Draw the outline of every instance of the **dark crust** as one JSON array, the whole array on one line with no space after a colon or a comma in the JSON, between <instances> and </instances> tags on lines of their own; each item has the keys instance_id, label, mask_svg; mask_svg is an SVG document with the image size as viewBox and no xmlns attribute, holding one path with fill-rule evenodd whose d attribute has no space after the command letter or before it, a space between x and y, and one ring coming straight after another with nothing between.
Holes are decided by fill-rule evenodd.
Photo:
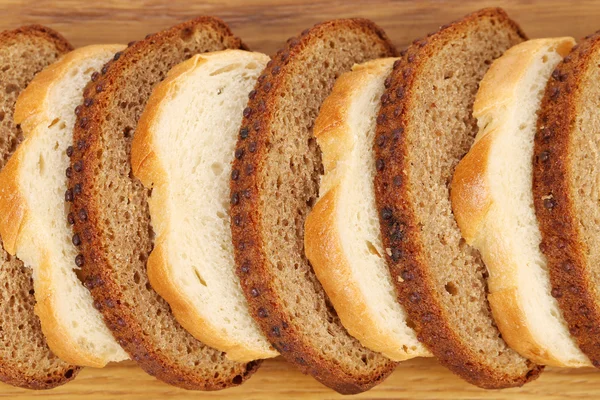
<instances>
[{"instance_id":1,"label":"dark crust","mask_svg":"<svg viewBox=\"0 0 600 400\"><path fill-rule=\"evenodd\" d=\"M557 300L571 333L576 339L579 347L590 359L594 366L600 368L600 307L594 294L596 290L589 278L588 268L596 268L586 266L585 250L577 230L577 217L571 194L578 189L569 187L569 140L577 117L579 98L585 84L584 75L589 63L594 63L594 57L600 50L600 34L596 34L590 36L572 49L570 54L558 64L547 85L538 117L537 130L534 143L533 168L533 191L536 214L542 235L541 250L547 258L553 295Z\"/></svg>"},{"instance_id":2,"label":"dark crust","mask_svg":"<svg viewBox=\"0 0 600 400\"><path fill-rule=\"evenodd\" d=\"M17 36L23 35L39 37L53 43L59 53L66 53L74 49L72 45L59 33L47 27L41 25L37 25L27 25L11 31L5 31L0 33L0 45L4 44L19 37Z\"/></svg>"},{"instance_id":3,"label":"dark crust","mask_svg":"<svg viewBox=\"0 0 600 400\"><path fill-rule=\"evenodd\" d=\"M187 389L204 390L218 390L242 384L257 370L262 361L235 363L226 359L222 352L216 362L226 362L233 366L230 377L224 374L208 381L201 365L190 368L170 360L159 346L144 335L142 326L135 316L135 310L131 310L122 303L122 290L112 276L112 266L107 259L102 243L102 230L96 223L102 216L102 207L90 193L93 189L96 178L94 167L98 164L96 155L102 151L103 141L102 127L112 93L118 89L115 84L121 75L129 73L136 61L159 44L178 38L182 32L194 29L211 29L221 34L225 40L231 40L236 48L245 48L242 43L219 18L199 17L156 34L147 36L144 40L132 43L103 67L103 73L94 75L84 91L84 99L93 99L88 106L79 106L80 112L75 125L71 164L72 171L69 186L74 198L72 209L75 223L74 230L82 237L81 253L75 261L81 268L81 278L95 300L93 305L102 312L105 322L123 349L149 374L167 383ZM76 195L72 189L78 184L81 192Z\"/></svg>"},{"instance_id":4,"label":"dark crust","mask_svg":"<svg viewBox=\"0 0 600 400\"><path fill-rule=\"evenodd\" d=\"M320 356L318 351L308 344L301 332L294 331L290 316L280 304L280 295L270 283L276 278L271 274L261 240L259 185L259 176L269 149L270 122L275 112L276 99L272 95L286 78L286 66L293 63L296 55L311 45L313 40L326 35L330 31L344 25L371 35L375 34L386 47L389 55L393 56L398 53L382 29L369 20L361 19L327 21L305 31L299 37L288 39L285 48L278 51L261 75L251 95L241 126L247 128L247 135L237 141L235 160L232 167L233 171L245 171L246 165L258 172L251 174L239 174L239 178L231 181L232 200L231 215L232 233L235 251L236 270L253 316L275 348L290 362L298 367L303 373L310 374L323 384L343 394L352 394L367 390L381 382L394 370L396 363L390 362L369 376L351 376L344 373L329 360ZM236 224L235 220L244 221Z\"/></svg>"},{"instance_id":5,"label":"dark crust","mask_svg":"<svg viewBox=\"0 0 600 400\"><path fill-rule=\"evenodd\" d=\"M26 371L30 367L26 364L25 371L16 369L14 363L5 363L0 359L0 381L15 386L23 388L39 390L44 389L50 389L64 384L74 379L82 368L74 366L57 359L58 363L64 365L64 369L54 372L50 378L43 374L39 376L28 376ZM69 42L61 35L57 32L49 28L39 25L27 25L14 30L1 32L0 35L0 46L7 44L19 39L20 36L37 37L53 43L56 48L58 53L64 54L74 49ZM49 348L45 347L39 351L51 352ZM23 289L29 292L33 289L33 286ZM41 327L38 321L37 326L42 336ZM31 271L27 268L28 278L31 276ZM34 315L33 318L37 319L38 317Z\"/></svg>"},{"instance_id":6,"label":"dark crust","mask_svg":"<svg viewBox=\"0 0 600 400\"><path fill-rule=\"evenodd\" d=\"M387 146L374 146L377 170L374 182L380 225L384 247L391 250L386 253L386 260L398 293L399 300L415 324L418 337L446 367L467 381L482 388L501 388L519 386L537 377L543 368L532 363L527 374L516 376L508 376L481 362L473 355L468 344L454 333L451 327L453 322L444 317L444 307L437 302L435 284L429 274L425 257L426 251L420 237L420 229L408 197L410 189L408 184L394 185L394 177L401 176L411 167L407 163L409 144L404 133L412 128L406 112L411 106L413 86L425 62L436 55L438 47L460 34L469 25L482 18L494 17L503 21L521 37L527 39L518 26L500 9L483 9L449 25L444 26L436 33L415 42L402 54L402 58L395 65L391 75L386 83L386 100L380 109L375 138L383 136L390 138Z\"/></svg>"}]
</instances>

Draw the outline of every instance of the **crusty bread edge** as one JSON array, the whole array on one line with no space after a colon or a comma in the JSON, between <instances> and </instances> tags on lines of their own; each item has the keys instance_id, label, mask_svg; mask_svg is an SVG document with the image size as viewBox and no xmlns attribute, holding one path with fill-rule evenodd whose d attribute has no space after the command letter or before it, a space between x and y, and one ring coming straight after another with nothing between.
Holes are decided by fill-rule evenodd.
<instances>
[{"instance_id":1,"label":"crusty bread edge","mask_svg":"<svg viewBox=\"0 0 600 400\"><path fill-rule=\"evenodd\" d=\"M480 240L481 235L486 235L486 247L488 254L483 254L487 267L495 272L491 275L502 277L494 281L488 280L490 291L488 298L494 317L505 341L522 355L539 364L566 367L579 367L581 363L571 363L562 361L553 356L552 349L538 343L532 333L531 327L522 305L516 281L516 276L519 266L513 255L498 241L498 237L489 234L481 229L490 221L495 220L495 215L489 213L495 202L490 186L490 180L494 178L488 175L488 164L491 150L497 137L502 136L502 127L496 126L496 121L490 121L491 125L480 130L477 141L456 168L452 183L451 199L454 215L466 241L471 245ZM476 117L482 114L499 103L510 101L514 96L512 91L516 84L526 73L532 62L536 62L539 51L553 43L557 44L559 53L564 57L575 42L571 38L555 38L553 39L541 39L524 42L510 49L500 58L493 63L480 85L473 112Z\"/></svg>"},{"instance_id":2,"label":"crusty bread edge","mask_svg":"<svg viewBox=\"0 0 600 400\"><path fill-rule=\"evenodd\" d=\"M168 235L159 235L156 240L154 248L149 257L147 264L147 273L152 286L169 304L178 322L189 332L200 341L216 349L225 352L228 358L235 361L245 362L278 356L277 351L263 352L248 348L241 343L226 337L198 312L195 306L179 288L172 275L173 266L169 263L168 250ZM168 194L158 195L163 191L155 190L164 184L169 177L154 149L156 145L154 138L155 125L162 112L162 103L170 99L173 87L177 85L180 78L209 61L207 56L218 53L204 53L196 56L174 67L168 74L167 78L156 86L139 121L132 144L131 154L132 170L135 176L141 180L145 187L154 189L150 200L156 209L162 210L167 209ZM223 50L219 57L235 57L240 50ZM169 230L166 224L162 230Z\"/></svg>"},{"instance_id":3,"label":"crusty bread edge","mask_svg":"<svg viewBox=\"0 0 600 400\"><path fill-rule=\"evenodd\" d=\"M29 389L50 389L64 384L72 380L78 375L80 368L73 365L65 365L65 370L58 379L56 373L50 378L44 374L41 376L24 376L20 370L6 368L0 364L0 380L9 384L19 387ZM63 54L73 49L69 42L61 35L57 32L49 28L38 25L29 25L10 31L4 31L0 33L0 46L13 40L20 35L26 35L40 37L51 42L55 45L58 52ZM0 211L0 224L3 224L2 220L6 218L16 218L18 222L24 218L24 211L17 207L6 213ZM20 226L11 229L9 234L13 247ZM9 195L16 192L11 188L0 184L0 196L4 196L4 190ZM20 204L18 199L14 199L15 203ZM9 216L12 213L16 213L14 217Z\"/></svg>"},{"instance_id":4,"label":"crusty bread edge","mask_svg":"<svg viewBox=\"0 0 600 400\"><path fill-rule=\"evenodd\" d=\"M323 384L343 394L353 394L367 390L381 382L394 370L396 363L391 361L381 367L377 375L367 376L353 374L350 370L338 368L330 359L324 359L315 348L309 346L290 321L289 316L281 306L282 301L270 281L271 276L266 255L263 250L263 240L260 229L260 210L258 206L257 188L261 184L257 172L250 175L240 175L240 179L231 181L232 205L231 209L232 223L232 235L235 246L235 257L238 275L252 314L276 349L290 362L296 366L304 373L310 374ZM284 48L278 51L259 78L254 90L250 92L248 105L241 127L248 127L249 135L246 139L239 138L235 150L243 152L242 157L234 159L233 170L243 171L246 165L252 165L256 171L262 169L266 154L266 143L268 139L268 123L274 116L274 99L266 94L278 89L284 83L286 67L291 59L318 37L326 35L330 29L336 29L340 26L351 26L357 30L361 30L372 38L378 37L389 56L395 56L397 51L383 30L369 20L357 18L346 20L335 20L322 23L304 31L300 36L289 39ZM254 289L259 292L260 296L253 296ZM235 223L237 216L240 223Z\"/></svg>"},{"instance_id":5,"label":"crusty bread edge","mask_svg":"<svg viewBox=\"0 0 600 400\"><path fill-rule=\"evenodd\" d=\"M96 197L89 195L94 190L97 177L94 161L97 153L103 151L101 125L95 122L83 127L77 123L74 132L74 140L78 145L73 148L70 167L83 164L80 172L74 170L69 182L70 191L77 184L82 184L82 193L74 197L71 207L71 216L75 223L74 231L83 237L79 258L82 264L81 271L85 286L91 291L94 301L94 306L102 312L105 322L119 343L144 371L169 384L191 390L218 390L242 384L255 373L261 364L260 360L247 363L227 362L231 367L231 372L208 380L203 372L208 365L193 367L169 356L174 353L166 352L154 341L146 336L134 309L124 305L123 290L115 279L103 245L105 233L101 227L101 211L103 207ZM129 69L138 59L162 44L193 32L194 29L211 30L222 42L225 48L247 48L223 21L215 17L201 16L148 36L139 42L131 42L126 50L118 53L103 67L100 74L93 77L84 90L84 98L90 100L90 106L83 106L77 121L94 121L104 111L116 89L110 82L121 77L124 69ZM210 350L217 357L215 363L226 362L216 350Z\"/></svg>"},{"instance_id":6,"label":"crusty bread edge","mask_svg":"<svg viewBox=\"0 0 600 400\"><path fill-rule=\"evenodd\" d=\"M19 242L30 240L24 233L33 232L28 227L30 223L30 209L20 186L20 177L22 170L24 157L34 136L43 135L51 117L47 115L49 95L53 86L64 78L72 66L104 50L115 52L123 49L123 45L92 45L72 51L39 73L19 97L16 104L14 118L16 124L21 124L25 138L0 174L0 186L10 190L0 192L0 212L3 216L0 220L0 234L7 238L5 248L12 255L18 252ZM35 311L38 316L49 347L58 357L71 364L100 368L104 366L111 360L106 360L86 350L72 338L69 327L65 327L57 317L56 288L52 271L54 267L50 261L45 247L38 250L42 255L42 262L37 268L34 284L36 301Z\"/></svg>"},{"instance_id":7,"label":"crusty bread edge","mask_svg":"<svg viewBox=\"0 0 600 400\"><path fill-rule=\"evenodd\" d=\"M520 386L538 377L544 368L525 360L528 370L521 374L509 374L500 372L487 363L481 363L479 354L475 354L463 340L450 328L451 324L436 298L437 291L426 267L424 256L426 252L420 239L420 228L411 211L408 183L394 187L393 177L397 176L404 180L407 167L407 139L404 131L408 125L412 96L412 86L419 72L438 44L446 43L450 35L461 36L461 30L476 20L482 18L497 17L524 40L525 36L517 24L508 17L504 10L497 8L489 8L472 13L453 23L442 27L439 32L414 42L403 54L386 85L389 100L383 103L378 117L380 121L377 127L376 138L383 136L392 139L387 146L374 146L379 166L375 179L376 198L384 246L392 251L385 255L393 278L403 278L395 281L401 302L415 324L418 337L438 358L442 364L467 381L482 388L494 389ZM397 255L394 260L394 250ZM397 91L400 86L403 90Z\"/></svg>"},{"instance_id":8,"label":"crusty bread edge","mask_svg":"<svg viewBox=\"0 0 600 400\"><path fill-rule=\"evenodd\" d=\"M341 184L344 177L339 175L334 169L337 164L346 158L352 146L352 138L349 134L351 129L348 125L354 95L361 90L371 74L380 74L390 67L394 59L379 59L356 65L353 70L341 75L336 82L333 91L323 103L314 128L314 134L323 152L323 163L326 169L326 179L332 179L333 183L328 191L320 194L319 199L307 217L305 224L305 253L344 326L352 336L356 337L366 347L383 354L394 361L401 361L415 357L432 355L425 349L412 351L401 350L404 343L400 343L390 332L372 328L378 324L372 316L372 311L366 305L365 297L354 277L351 266L342 246L341 237L337 221L339 208L338 203L343 195Z\"/></svg>"},{"instance_id":9,"label":"crusty bread edge","mask_svg":"<svg viewBox=\"0 0 600 400\"><path fill-rule=\"evenodd\" d=\"M569 187L570 165L570 137L578 110L577 97L582 89L582 81L587 68L597 68L596 63L589 65L589 57L600 52L600 31L588 36L572 49L570 53L558 64L548 82L538 115L537 130L534 141L533 168L533 190L536 215L542 235L541 251L546 255L553 295L557 300L569 327L570 334L575 337L580 348L589 358L593 366L600 369L600 305L598 301L596 286L590 279L579 230L571 193L578 189Z\"/></svg>"}]
</instances>

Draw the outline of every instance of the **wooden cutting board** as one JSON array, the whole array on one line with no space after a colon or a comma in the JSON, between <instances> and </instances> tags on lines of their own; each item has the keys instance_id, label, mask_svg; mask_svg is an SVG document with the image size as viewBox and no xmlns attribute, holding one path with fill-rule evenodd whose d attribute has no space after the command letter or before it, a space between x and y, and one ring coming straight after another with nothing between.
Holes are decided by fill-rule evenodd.
<instances>
[{"instance_id":1,"label":"wooden cutting board","mask_svg":"<svg viewBox=\"0 0 600 400\"><path fill-rule=\"evenodd\" d=\"M600 3L593 1L393 1L379 0L371 1L333 0L329 1L301 0L267 1L261 0L239 1L159 1L155 0L122 2L113 0L95 1L53 0L0 0L0 31L31 23L45 24L61 32L76 46L98 43L126 43L198 15L216 15L225 20L252 49L270 54L277 50L285 40L317 22L334 18L358 16L372 19L384 28L398 47L404 47L413 40L435 30L441 25L477 9L488 6L503 6L530 37L569 35L578 38L600 29ZM130 361L102 369L86 369L72 382L62 387L43 392L32 392L0 384L0 398L25 399L41 396L57 399L177 399L219 397L234 399L330 399L342 397L300 373L280 359L266 361L254 377L241 387L213 393L195 393L168 386L147 375ZM497 391L485 391L467 384L450 373L431 358L403 362L394 374L376 388L355 398L438 399L572 399L595 398L600 397L600 372L590 368L574 370L550 368L536 381L522 388Z\"/></svg>"}]
</instances>

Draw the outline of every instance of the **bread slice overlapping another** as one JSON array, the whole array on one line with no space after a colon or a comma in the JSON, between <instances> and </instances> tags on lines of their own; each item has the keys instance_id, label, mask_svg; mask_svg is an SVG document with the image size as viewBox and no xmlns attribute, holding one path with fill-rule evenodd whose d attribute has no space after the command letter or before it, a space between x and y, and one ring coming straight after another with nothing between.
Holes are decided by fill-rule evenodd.
<instances>
[{"instance_id":1,"label":"bread slice overlapping another","mask_svg":"<svg viewBox=\"0 0 600 400\"><path fill-rule=\"evenodd\" d=\"M153 246L154 234L151 227L148 200L149 191L132 174L130 160L131 143L138 121L155 85L164 79L171 68L198 53L245 47L221 20L210 17L199 17L133 43L107 63L85 88L83 104L78 106L73 145L68 151L71 156L69 188L64 196L71 201L68 221L74 224L74 233L80 240L79 253L73 261L81 270L82 279L94 298L94 305L103 315L106 323L118 342L145 371L168 383L188 389L213 390L239 385L254 373L261 362L240 363L228 360L225 354L198 341L177 322L168 305L151 287L146 270L146 263Z\"/></svg>"},{"instance_id":2,"label":"bread slice overlapping another","mask_svg":"<svg viewBox=\"0 0 600 400\"><path fill-rule=\"evenodd\" d=\"M229 181L237 136L248 95L269 59L267 55L240 50L226 50L218 52L197 55L173 68L166 79L156 86L138 123L132 146L132 171L153 194L148 198L152 225L156 235L155 245L147 264L149 280L154 289L168 301L178 322L197 338L208 345L224 352L230 360L249 361L278 355L250 315L248 306L235 271L229 213Z\"/></svg>"},{"instance_id":3,"label":"bread slice overlapping another","mask_svg":"<svg viewBox=\"0 0 600 400\"><path fill-rule=\"evenodd\" d=\"M42 329L53 352L65 361L81 366L102 367L112 361L120 361L128 358L104 323L101 315L94 307L91 295L79 279L73 259L77 254L78 237L74 237L70 226L66 224L66 212L64 192L67 188L67 178L69 162L65 149L72 144L76 116L73 110L83 101L82 93L92 74L100 70L105 63L124 47L120 45L95 45L74 50L38 74L18 98L14 116L15 123L20 125L25 138L0 174L0 187L5 188L0 193L0 208L6 216L0 220L0 230L6 250L17 257L33 270L37 314L40 318Z\"/></svg>"},{"instance_id":4,"label":"bread slice overlapping another","mask_svg":"<svg viewBox=\"0 0 600 400\"><path fill-rule=\"evenodd\" d=\"M322 383L342 393L357 393L375 386L393 371L395 363L381 355L365 348L345 330L304 253L304 225L306 217L318 196L319 182L323 167L319 148L313 135L313 125L323 101L329 95L336 79L354 65L372 59L397 55L396 51L384 32L372 22L364 19L347 19L325 22L303 32L301 36L289 40L284 48L274 55L251 92L239 132L231 178L231 225L238 275L253 315L276 350L303 372L310 374Z\"/></svg>"},{"instance_id":5,"label":"bread slice overlapping another","mask_svg":"<svg viewBox=\"0 0 600 400\"><path fill-rule=\"evenodd\" d=\"M486 269L478 252L464 242L451 210L450 187L453 172L460 159L470 148L477 132L476 121L471 114L478 86L490 64L508 49L524 40L525 36L517 25L500 9L485 9L469 15L412 44L397 63L385 84L386 88L378 116L375 141L376 165L375 189L385 256L400 300L414 324L419 338L443 365L471 383L486 388L499 388L519 386L537 377L543 368L521 356L507 345L495 324L487 300Z\"/></svg>"},{"instance_id":6,"label":"bread slice overlapping another","mask_svg":"<svg viewBox=\"0 0 600 400\"><path fill-rule=\"evenodd\" d=\"M522 355L540 364L567 367L590 366L590 361L579 349L570 334L557 301L552 297L550 279L545 257L539 248L541 236L534 210L532 188L532 168L533 144L537 122L537 113L548 81L555 67L569 52L575 41L571 38L531 40L514 46L493 63L480 85L474 105L473 115L477 120L479 131L472 148L459 164L454 174L451 193L453 209L458 224L466 241L480 251L488 271L489 302L495 319L505 341Z\"/></svg>"},{"instance_id":7,"label":"bread slice overlapping another","mask_svg":"<svg viewBox=\"0 0 600 400\"><path fill-rule=\"evenodd\" d=\"M539 113L534 144L533 169L533 200L542 238L540 249L546 258L551 281L551 293L557 300L569 329L581 350L585 353L595 367L600 367L600 244L600 214L598 205L600 201L600 116L598 107L600 96L600 34L596 33L581 41L555 68L545 90Z\"/></svg>"},{"instance_id":8,"label":"bread slice overlapping another","mask_svg":"<svg viewBox=\"0 0 600 400\"><path fill-rule=\"evenodd\" d=\"M50 350L41 328L39 318L34 312L35 300L31 269L27 268L20 260L6 252L4 247L0 247L0 380L11 385L32 389L49 389L63 384L73 379L80 369L60 359ZM14 120L14 109L17 98L39 71L56 61L63 55L73 49L71 45L58 33L48 28L36 25L32 25L0 33L0 114L0 167L4 167L7 161L23 138L23 134ZM0 186L0 193L5 194L10 188ZM8 215L1 212L0 219L5 219Z\"/></svg>"},{"instance_id":9,"label":"bread slice overlapping another","mask_svg":"<svg viewBox=\"0 0 600 400\"><path fill-rule=\"evenodd\" d=\"M344 327L366 347L383 354L393 360L399 361L419 356L431 356L430 352L419 342L403 307L398 303L395 288L384 258L374 194L373 180L375 173L375 160L372 147L374 139L376 120L385 81L396 59L388 58L370 61L354 66L352 71L344 73L337 79L332 92L322 105L314 129L314 135L321 149L325 173L320 182L319 199L307 217L304 242L307 256L317 276L333 305Z\"/></svg>"}]
</instances>

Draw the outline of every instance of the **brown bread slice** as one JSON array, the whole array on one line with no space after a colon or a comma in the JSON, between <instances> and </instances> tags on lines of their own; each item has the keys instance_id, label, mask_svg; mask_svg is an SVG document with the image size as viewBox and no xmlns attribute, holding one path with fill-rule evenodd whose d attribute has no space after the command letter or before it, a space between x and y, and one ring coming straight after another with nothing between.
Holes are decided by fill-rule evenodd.
<instances>
[{"instance_id":1,"label":"brown bread slice","mask_svg":"<svg viewBox=\"0 0 600 400\"><path fill-rule=\"evenodd\" d=\"M547 85L538 116L533 158L533 196L536 213L542 236L540 247L547 259L553 296L557 299L571 334L576 338L578 346L590 359L594 366L600 368L600 257L600 213L598 205L600 197L598 177L600 173L600 120L598 111L600 95L600 32L588 37L572 50L555 69Z\"/></svg>"},{"instance_id":2,"label":"brown bread slice","mask_svg":"<svg viewBox=\"0 0 600 400\"><path fill-rule=\"evenodd\" d=\"M68 382L77 375L79 368L62 361L51 352L43 335L39 319L34 312L35 300L33 288L32 271L15 257L11 256L0 245L0 380L11 385L32 389L49 389ZM0 33L0 115L0 168L4 166L22 139L22 132L14 122L13 117L16 99L38 72L72 49L71 45L58 33L46 27L34 25Z\"/></svg>"},{"instance_id":3,"label":"brown bread slice","mask_svg":"<svg viewBox=\"0 0 600 400\"><path fill-rule=\"evenodd\" d=\"M449 193L452 174L459 160L469 149L477 132L476 120L471 115L478 84L494 59L526 37L502 9L485 9L470 15L411 45L396 65L387 81L378 120L375 143L377 173L375 180L377 204L387 261L402 304L407 310L421 341L438 357L441 363L471 383L486 388L501 388L521 385L538 376L542 369L515 352L502 340L489 308L485 279L486 269L477 251L465 243L452 214Z\"/></svg>"},{"instance_id":4,"label":"brown bread slice","mask_svg":"<svg viewBox=\"0 0 600 400\"><path fill-rule=\"evenodd\" d=\"M240 363L228 360L224 354L205 345L195 339L177 323L168 305L151 287L146 271L146 262L152 248L154 235L151 229L147 199L150 192L132 175L130 161L131 142L138 120L155 84L164 79L171 67L198 53L245 46L220 19L209 17L199 17L132 44L102 68L101 74L94 74L84 93L84 102L75 111L78 116L75 126L73 146L67 150L71 157L71 169L67 171L69 182L65 200L73 202L68 219L74 226L74 243L79 244L81 252L74 261L81 269L81 277L95 299L94 306L101 311L107 324L120 344L145 371L168 383L188 389L215 390L241 384L257 370L260 362Z\"/></svg>"},{"instance_id":5,"label":"brown bread slice","mask_svg":"<svg viewBox=\"0 0 600 400\"><path fill-rule=\"evenodd\" d=\"M366 349L344 329L304 253L303 240L305 218L318 196L319 179L323 171L320 152L312 131L321 104L331 91L336 78L355 64L374 58L394 56L397 52L382 30L370 21L361 18L326 22L305 31L299 37L290 39L284 48L277 53L259 78L245 110L232 168L231 195L232 234L238 275L253 315L275 348L289 361L324 384L341 393L357 393L373 387L389 375L396 365L381 355Z\"/></svg>"}]
</instances>

